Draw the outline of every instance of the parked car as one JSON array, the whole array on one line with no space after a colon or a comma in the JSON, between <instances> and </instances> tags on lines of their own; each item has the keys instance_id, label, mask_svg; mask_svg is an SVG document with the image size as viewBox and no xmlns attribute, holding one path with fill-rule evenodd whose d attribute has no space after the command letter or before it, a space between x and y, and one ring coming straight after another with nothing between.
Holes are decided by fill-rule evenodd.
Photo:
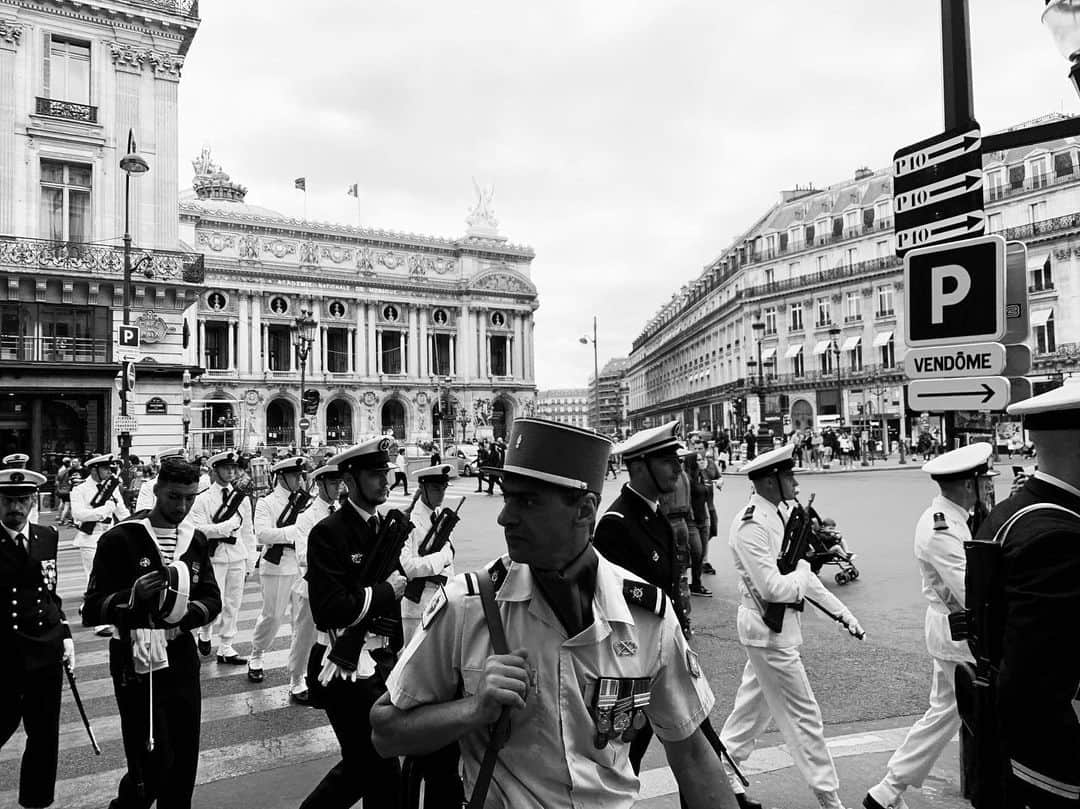
<instances>
[{"instance_id":1,"label":"parked car","mask_svg":"<svg viewBox=\"0 0 1080 809\"><path fill-rule=\"evenodd\" d=\"M446 460L455 459L457 463L458 475L465 477L469 477L477 475L478 459L478 447L473 444L465 444L449 447L446 452Z\"/></svg>"}]
</instances>

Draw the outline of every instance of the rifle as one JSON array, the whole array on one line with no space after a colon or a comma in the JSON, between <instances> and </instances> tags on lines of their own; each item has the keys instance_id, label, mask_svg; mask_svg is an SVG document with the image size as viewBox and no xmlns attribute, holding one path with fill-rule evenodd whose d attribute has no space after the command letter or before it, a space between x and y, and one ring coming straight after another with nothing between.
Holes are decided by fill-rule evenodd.
<instances>
[{"instance_id":1,"label":"rifle","mask_svg":"<svg viewBox=\"0 0 1080 809\"><path fill-rule=\"evenodd\" d=\"M460 520L458 513L466 499L462 497L456 509L443 508L436 517L424 538L418 546L417 555L422 556L441 551L449 541L452 532ZM445 583L446 578L442 576L433 576L429 577L420 577L410 580L406 586L403 596L414 603L419 603L427 581L441 579L441 583Z\"/></svg>"},{"instance_id":2,"label":"rifle","mask_svg":"<svg viewBox=\"0 0 1080 809\"><path fill-rule=\"evenodd\" d=\"M311 493L305 489L298 489L291 492L286 505L276 522L276 527L283 528L294 525L299 515L308 508L313 500ZM275 543L269 546L263 555L267 562L279 564L287 544Z\"/></svg>"},{"instance_id":3,"label":"rifle","mask_svg":"<svg viewBox=\"0 0 1080 809\"><path fill-rule=\"evenodd\" d=\"M807 556L813 532L812 521L809 511L796 500L796 506L792 511L787 521L780 555L777 561L778 570L783 575L789 574L796 569L798 562ZM771 631L778 633L782 631L785 613L788 605L783 603L767 603L762 613L763 621ZM808 502L810 509L816 495L812 494Z\"/></svg>"},{"instance_id":4,"label":"rifle","mask_svg":"<svg viewBox=\"0 0 1080 809\"><path fill-rule=\"evenodd\" d=\"M224 522L235 516L244 500L248 497L248 493L236 487L231 492L227 500L221 504L212 518L212 522L216 524Z\"/></svg>"},{"instance_id":5,"label":"rifle","mask_svg":"<svg viewBox=\"0 0 1080 809\"><path fill-rule=\"evenodd\" d=\"M91 508L99 508L103 506L111 500L113 495L121 482L119 476L113 475L100 482L99 482L97 491L91 500L89 504ZM88 520L78 524L78 530L83 533L88 534L92 534L99 521L95 520Z\"/></svg>"}]
</instances>

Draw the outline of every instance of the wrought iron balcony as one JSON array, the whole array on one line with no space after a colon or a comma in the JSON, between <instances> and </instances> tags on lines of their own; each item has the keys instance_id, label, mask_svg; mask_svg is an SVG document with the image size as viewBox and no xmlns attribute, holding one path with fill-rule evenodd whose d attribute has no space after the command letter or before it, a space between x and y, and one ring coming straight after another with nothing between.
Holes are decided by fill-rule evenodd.
<instances>
[{"instance_id":1,"label":"wrought iron balcony","mask_svg":"<svg viewBox=\"0 0 1080 809\"><path fill-rule=\"evenodd\" d=\"M108 275L122 278L124 265L123 248L116 246L105 246L73 242L64 242L8 236L0 236L0 266L6 269L23 267L41 271L72 272ZM205 279L204 258L203 254L158 250L134 249L132 253L133 281L163 281L202 284Z\"/></svg>"},{"instance_id":2,"label":"wrought iron balcony","mask_svg":"<svg viewBox=\"0 0 1080 809\"><path fill-rule=\"evenodd\" d=\"M77 363L110 363L111 338L107 336L78 338L72 337L36 337L24 335L0 333L0 361L26 362Z\"/></svg>"},{"instance_id":3,"label":"wrought iron balcony","mask_svg":"<svg viewBox=\"0 0 1080 809\"><path fill-rule=\"evenodd\" d=\"M85 123L97 124L97 107L68 101L40 97L36 97L36 113L38 114Z\"/></svg>"}]
</instances>

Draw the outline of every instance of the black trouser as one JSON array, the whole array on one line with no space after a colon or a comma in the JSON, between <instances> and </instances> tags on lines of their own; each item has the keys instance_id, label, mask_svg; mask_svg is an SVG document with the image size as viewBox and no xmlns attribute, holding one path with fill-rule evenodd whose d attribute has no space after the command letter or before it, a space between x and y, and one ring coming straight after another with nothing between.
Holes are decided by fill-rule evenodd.
<instances>
[{"instance_id":1,"label":"black trouser","mask_svg":"<svg viewBox=\"0 0 1080 809\"><path fill-rule=\"evenodd\" d=\"M419 809L419 804L420 781L424 783L424 796L423 809L460 809L464 801L464 789L459 772L460 750L456 742L425 756L407 757L403 766L405 794L402 809Z\"/></svg>"},{"instance_id":2,"label":"black trouser","mask_svg":"<svg viewBox=\"0 0 1080 809\"><path fill-rule=\"evenodd\" d=\"M636 775L640 774L641 762L653 735L651 724L647 723L630 743L628 755L631 764ZM712 726L709 717L706 717L700 727L703 733L716 753L717 757L722 759L721 753L722 745L716 732ZM686 802L680 795L680 805L686 809Z\"/></svg>"},{"instance_id":3,"label":"black trouser","mask_svg":"<svg viewBox=\"0 0 1080 809\"><path fill-rule=\"evenodd\" d=\"M0 685L0 748L7 743L22 722L26 735L26 744L21 763L19 793L19 804L24 807L47 807L53 802L58 760L58 740L62 667L61 662L31 671L22 670L22 662L17 660Z\"/></svg>"},{"instance_id":4,"label":"black trouser","mask_svg":"<svg viewBox=\"0 0 1080 809\"><path fill-rule=\"evenodd\" d=\"M382 678L377 674L369 678L352 682L334 678L327 686L318 685L317 703L325 709L341 748L342 760L332 768L301 805L300 809L347 809L363 798L365 809L394 809L398 808L400 770L397 758L383 759L372 745L369 711L385 690ZM309 657L308 671L309 689L312 683L317 683L326 646L316 642Z\"/></svg>"},{"instance_id":5,"label":"black trouser","mask_svg":"<svg viewBox=\"0 0 1080 809\"><path fill-rule=\"evenodd\" d=\"M401 471L395 471L395 479L393 485L390 486L391 492L399 483L403 485L404 494L408 495L408 479L406 473Z\"/></svg>"},{"instance_id":6,"label":"black trouser","mask_svg":"<svg viewBox=\"0 0 1080 809\"><path fill-rule=\"evenodd\" d=\"M130 655L129 641L114 639L110 641L110 669L113 679L128 770L120 781L117 798L110 803L110 809L149 808L156 799L158 809L190 809L198 765L201 719L200 662L191 633L185 632L167 644L168 666L149 675L134 675L123 670ZM148 751L151 676L153 680L153 751Z\"/></svg>"}]
</instances>

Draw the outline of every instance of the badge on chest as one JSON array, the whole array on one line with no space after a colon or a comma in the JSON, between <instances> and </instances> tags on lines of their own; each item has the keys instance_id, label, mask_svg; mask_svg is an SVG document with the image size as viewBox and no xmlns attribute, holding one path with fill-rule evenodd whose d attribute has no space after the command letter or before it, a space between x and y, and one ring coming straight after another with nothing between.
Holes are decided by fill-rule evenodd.
<instances>
[{"instance_id":1,"label":"badge on chest","mask_svg":"<svg viewBox=\"0 0 1080 809\"><path fill-rule=\"evenodd\" d=\"M41 560L42 576L43 580L47 588L51 591L55 591L57 582L57 568L55 559Z\"/></svg>"},{"instance_id":2,"label":"badge on chest","mask_svg":"<svg viewBox=\"0 0 1080 809\"><path fill-rule=\"evenodd\" d=\"M597 749L603 749L611 740L626 742L631 741L644 726L646 722L645 708L649 705L651 693L651 678L617 678L601 677L598 682L592 710L596 730L594 744Z\"/></svg>"}]
</instances>

